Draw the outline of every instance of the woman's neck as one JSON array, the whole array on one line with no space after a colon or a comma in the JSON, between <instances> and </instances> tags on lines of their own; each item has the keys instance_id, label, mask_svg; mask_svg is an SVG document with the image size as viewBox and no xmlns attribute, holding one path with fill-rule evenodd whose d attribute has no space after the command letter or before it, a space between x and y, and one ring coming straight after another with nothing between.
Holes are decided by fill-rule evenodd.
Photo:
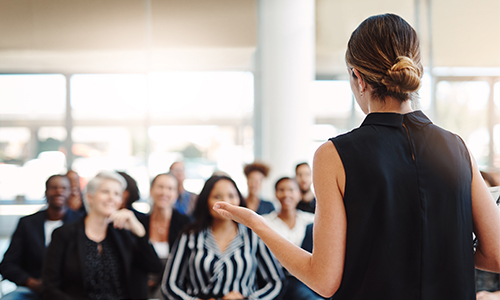
<instances>
[{"instance_id":1,"label":"woman's neck","mask_svg":"<svg viewBox=\"0 0 500 300\"><path fill-rule=\"evenodd\" d=\"M289 227L291 230L295 225L295 223L297 215L297 210L295 209L281 209L280 214L279 212L278 217L286 223Z\"/></svg>"},{"instance_id":2,"label":"woman's neck","mask_svg":"<svg viewBox=\"0 0 500 300\"><path fill-rule=\"evenodd\" d=\"M211 230L214 237L221 251L224 252L237 234L238 230L238 225L231 220L227 219L214 219L211 226Z\"/></svg>"},{"instance_id":3,"label":"woman's neck","mask_svg":"<svg viewBox=\"0 0 500 300\"><path fill-rule=\"evenodd\" d=\"M376 99L371 98L368 102L368 107L369 113L380 112L390 112L402 114L406 114L412 112L413 110L411 106L411 101L407 100L403 102L400 101L391 97L386 97L383 101Z\"/></svg>"},{"instance_id":4,"label":"woman's neck","mask_svg":"<svg viewBox=\"0 0 500 300\"><path fill-rule=\"evenodd\" d=\"M98 215L90 212L85 219L85 233L88 238L93 241L98 243L105 239L108 225L109 224L108 219L104 216Z\"/></svg>"},{"instance_id":5,"label":"woman's neck","mask_svg":"<svg viewBox=\"0 0 500 300\"><path fill-rule=\"evenodd\" d=\"M217 218L217 219L214 218L211 225L212 232L222 232L234 230L234 228L237 228L237 224L233 221L230 219L221 219Z\"/></svg>"},{"instance_id":6,"label":"woman's neck","mask_svg":"<svg viewBox=\"0 0 500 300\"><path fill-rule=\"evenodd\" d=\"M154 205L151 214L149 227L149 234L150 240L158 242L167 242L169 237L169 233L171 220L172 216L172 208L160 208Z\"/></svg>"},{"instance_id":7,"label":"woman's neck","mask_svg":"<svg viewBox=\"0 0 500 300\"><path fill-rule=\"evenodd\" d=\"M151 211L151 219L158 221L168 221L171 219L172 215L172 211L173 211L171 207L167 208L160 208L154 205Z\"/></svg>"},{"instance_id":8,"label":"woman's neck","mask_svg":"<svg viewBox=\"0 0 500 300\"><path fill-rule=\"evenodd\" d=\"M247 207L247 208L251 209L255 211L257 210L260 204L260 199L257 195L249 194L247 198L245 200Z\"/></svg>"}]
</instances>

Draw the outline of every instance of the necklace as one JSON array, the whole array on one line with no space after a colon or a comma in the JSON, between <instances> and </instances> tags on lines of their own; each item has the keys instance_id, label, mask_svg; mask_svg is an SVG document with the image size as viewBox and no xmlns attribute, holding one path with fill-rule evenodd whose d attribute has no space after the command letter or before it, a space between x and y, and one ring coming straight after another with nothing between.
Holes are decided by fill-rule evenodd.
<instances>
[{"instance_id":1,"label":"necklace","mask_svg":"<svg viewBox=\"0 0 500 300\"><path fill-rule=\"evenodd\" d=\"M156 229L159 234L162 235L166 233L166 232L165 228L161 227L157 227Z\"/></svg>"},{"instance_id":2,"label":"necklace","mask_svg":"<svg viewBox=\"0 0 500 300\"><path fill-rule=\"evenodd\" d=\"M168 226L168 222L162 222L152 221L152 226L157 233L162 236L166 234Z\"/></svg>"}]
</instances>

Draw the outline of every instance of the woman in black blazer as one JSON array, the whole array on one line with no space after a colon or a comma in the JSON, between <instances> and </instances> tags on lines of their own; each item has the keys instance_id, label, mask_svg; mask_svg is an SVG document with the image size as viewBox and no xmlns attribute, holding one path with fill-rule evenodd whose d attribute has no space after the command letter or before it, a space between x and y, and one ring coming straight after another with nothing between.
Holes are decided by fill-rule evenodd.
<instances>
[{"instance_id":1,"label":"woman in black blazer","mask_svg":"<svg viewBox=\"0 0 500 300\"><path fill-rule=\"evenodd\" d=\"M121 176L113 172L101 172L87 184L85 197L88 214L85 218L76 223L66 225L54 231L51 244L47 250L42 276L45 287L44 299L131 299L146 298L143 288L139 287L137 282L132 279L131 269L141 269L147 272L161 272L161 264L153 248L149 243L145 228L137 219L131 211L126 209L118 210L122 203L122 193L126 184Z\"/></svg>"}]
</instances>

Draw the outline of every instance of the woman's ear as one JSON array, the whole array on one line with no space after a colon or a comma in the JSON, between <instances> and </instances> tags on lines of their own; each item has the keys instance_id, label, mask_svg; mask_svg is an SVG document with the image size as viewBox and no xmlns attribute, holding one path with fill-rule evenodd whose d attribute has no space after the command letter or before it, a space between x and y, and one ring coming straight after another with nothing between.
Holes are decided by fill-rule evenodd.
<instances>
[{"instance_id":1,"label":"woman's ear","mask_svg":"<svg viewBox=\"0 0 500 300\"><path fill-rule=\"evenodd\" d=\"M359 87L360 92L364 92L366 88L366 83L361 76L357 69L353 68L352 69L352 70L357 80L357 83Z\"/></svg>"}]
</instances>

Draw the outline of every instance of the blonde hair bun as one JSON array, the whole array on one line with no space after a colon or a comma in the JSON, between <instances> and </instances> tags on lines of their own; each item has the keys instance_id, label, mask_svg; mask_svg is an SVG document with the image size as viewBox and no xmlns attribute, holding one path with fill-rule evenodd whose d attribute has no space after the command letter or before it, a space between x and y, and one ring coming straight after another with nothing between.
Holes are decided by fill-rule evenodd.
<instances>
[{"instance_id":1,"label":"blonde hair bun","mask_svg":"<svg viewBox=\"0 0 500 300\"><path fill-rule=\"evenodd\" d=\"M398 56L395 62L391 68L387 71L386 76L382 79L382 83L387 87L387 90L399 93L407 93L416 91L419 89L421 81L422 73L421 69L415 64L413 60L406 56Z\"/></svg>"}]
</instances>

